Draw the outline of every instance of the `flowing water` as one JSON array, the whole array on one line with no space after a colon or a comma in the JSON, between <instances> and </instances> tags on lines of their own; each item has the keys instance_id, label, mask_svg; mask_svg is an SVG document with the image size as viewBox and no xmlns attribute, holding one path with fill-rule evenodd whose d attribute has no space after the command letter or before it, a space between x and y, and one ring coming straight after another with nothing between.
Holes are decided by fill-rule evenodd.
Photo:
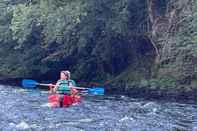
<instances>
[{"instance_id":1,"label":"flowing water","mask_svg":"<svg viewBox=\"0 0 197 131\"><path fill-rule=\"evenodd\" d=\"M47 101L47 97L48 95L46 91L32 90L28 90L17 88L10 87L6 86L0 86L0 131L18 131L23 130L32 131L36 130L37 131L186 131L197 131L197 103L193 102L187 103L183 103L163 101L155 101L131 98L123 96L84 96L82 102L82 103L72 106L68 108L52 108L48 106Z\"/></svg>"}]
</instances>

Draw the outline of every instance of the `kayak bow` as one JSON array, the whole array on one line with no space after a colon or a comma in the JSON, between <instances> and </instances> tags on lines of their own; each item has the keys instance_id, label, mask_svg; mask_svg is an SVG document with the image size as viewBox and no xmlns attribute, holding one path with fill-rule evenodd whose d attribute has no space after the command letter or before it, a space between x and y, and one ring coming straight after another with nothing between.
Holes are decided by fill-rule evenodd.
<instances>
[{"instance_id":1,"label":"kayak bow","mask_svg":"<svg viewBox=\"0 0 197 131\"><path fill-rule=\"evenodd\" d=\"M74 96L64 95L63 100L62 107L67 107L72 105L73 104L82 102L81 101L81 100L80 96L76 96L72 97ZM58 94L51 94L53 95L48 96L48 100L51 106L54 107L61 107L60 102L60 95Z\"/></svg>"}]
</instances>

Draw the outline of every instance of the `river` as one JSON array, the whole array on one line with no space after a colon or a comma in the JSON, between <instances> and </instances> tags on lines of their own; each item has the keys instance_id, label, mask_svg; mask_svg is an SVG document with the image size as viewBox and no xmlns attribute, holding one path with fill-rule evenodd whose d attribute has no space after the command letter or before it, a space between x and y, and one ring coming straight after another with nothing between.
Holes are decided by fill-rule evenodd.
<instances>
[{"instance_id":1,"label":"river","mask_svg":"<svg viewBox=\"0 0 197 131\"><path fill-rule=\"evenodd\" d=\"M52 108L48 106L47 101L47 97L48 95L46 91L34 90L28 90L20 88L8 86L0 86L0 131L19 131L23 130L32 131L36 130L37 131L197 131L197 102L184 102L147 100L141 99L132 98L124 96L105 96L96 96L84 95L81 103L67 108Z\"/></svg>"}]
</instances>

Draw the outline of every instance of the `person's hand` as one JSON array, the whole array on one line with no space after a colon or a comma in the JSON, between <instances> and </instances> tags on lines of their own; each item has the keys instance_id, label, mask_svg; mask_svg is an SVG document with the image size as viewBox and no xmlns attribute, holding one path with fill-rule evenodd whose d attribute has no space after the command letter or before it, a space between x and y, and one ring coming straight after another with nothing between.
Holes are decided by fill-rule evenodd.
<instances>
[{"instance_id":1,"label":"person's hand","mask_svg":"<svg viewBox=\"0 0 197 131\"><path fill-rule=\"evenodd\" d=\"M49 85L49 93L54 93L54 86L51 82Z\"/></svg>"},{"instance_id":2,"label":"person's hand","mask_svg":"<svg viewBox=\"0 0 197 131\"><path fill-rule=\"evenodd\" d=\"M78 92L78 90L74 88L71 88L71 93L72 95L76 95Z\"/></svg>"}]
</instances>

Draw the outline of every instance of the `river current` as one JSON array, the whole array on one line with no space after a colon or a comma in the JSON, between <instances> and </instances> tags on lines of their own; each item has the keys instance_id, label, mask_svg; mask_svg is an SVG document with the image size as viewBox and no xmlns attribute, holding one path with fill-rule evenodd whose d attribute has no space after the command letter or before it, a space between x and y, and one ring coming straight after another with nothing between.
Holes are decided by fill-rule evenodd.
<instances>
[{"instance_id":1,"label":"river current","mask_svg":"<svg viewBox=\"0 0 197 131\"><path fill-rule=\"evenodd\" d=\"M95 96L93 95L82 95L82 102L79 104L73 105L68 108L51 108L48 103L47 99L48 95L47 91L35 90L28 90L18 87L4 86L0 86L0 131L19 131L23 130L28 131L93 131L197 131L197 102L191 102L161 101L140 99L132 98L124 96L116 95L118 96L110 95Z\"/></svg>"}]
</instances>

